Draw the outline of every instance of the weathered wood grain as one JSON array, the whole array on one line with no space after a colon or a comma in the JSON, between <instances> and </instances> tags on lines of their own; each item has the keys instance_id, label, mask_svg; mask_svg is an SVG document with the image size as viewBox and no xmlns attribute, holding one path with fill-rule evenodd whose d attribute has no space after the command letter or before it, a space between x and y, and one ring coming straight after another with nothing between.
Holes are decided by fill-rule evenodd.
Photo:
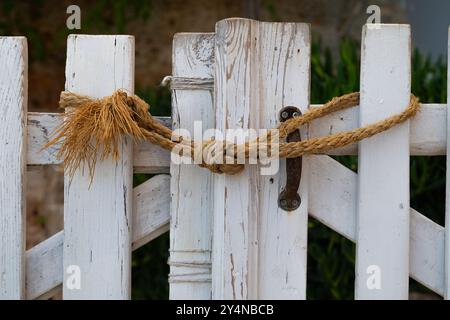
<instances>
[{"instance_id":1,"label":"weathered wood grain","mask_svg":"<svg viewBox=\"0 0 450 320\"><path fill-rule=\"evenodd\" d=\"M73 265L79 267L81 272L81 288L71 290L67 285L63 285L63 299L129 299L131 287L131 248L132 174L133 168L132 143L125 137L119 146L119 161L111 159L97 160L95 173L91 182L88 172L81 169L76 172L72 180L67 174L65 178L64 211L64 270ZM73 35L68 38L66 73L66 90L81 94L99 98L109 94L115 90L122 88L134 92L134 38L130 36L101 36ZM68 279L69 273L64 272L64 284Z\"/></svg>"},{"instance_id":2,"label":"weathered wood grain","mask_svg":"<svg viewBox=\"0 0 450 320\"><path fill-rule=\"evenodd\" d=\"M260 166L247 166L243 172L235 176L215 176L215 183L213 253L213 299L241 299L274 298L296 299L305 297L306 275L307 206L308 200L307 192L308 174L307 161L304 161L301 186L299 191L302 201L300 208L293 212L284 212L278 208L277 198L285 178L284 166L270 176L261 176ZM223 132L227 129L271 128L276 126L280 108L293 103L303 110L309 105L309 26L304 24L266 23L244 19L228 19L216 23L216 103L216 127Z\"/></svg>"},{"instance_id":3,"label":"weathered wood grain","mask_svg":"<svg viewBox=\"0 0 450 320\"><path fill-rule=\"evenodd\" d=\"M211 299L211 252L212 230L212 173L193 164L177 164L172 162L170 167L171 177L171 194L170 255L169 295L170 299ZM211 78L213 73L214 34L192 34L185 33L175 35L173 42L173 67L172 74L176 77L188 77ZM201 124L201 132L214 127L213 95L210 90L185 90L174 90L172 94L172 106L173 128L188 130L193 136L195 124Z\"/></svg>"},{"instance_id":4,"label":"weathered wood grain","mask_svg":"<svg viewBox=\"0 0 450 320\"><path fill-rule=\"evenodd\" d=\"M279 162L279 170L271 175L260 174L257 186L252 192L258 193L258 197L256 207L258 211L258 299L306 299L306 286L308 202L309 164L308 156L304 156L303 160L300 186L298 192L301 199L301 206L294 211L287 212L278 207L278 196L286 182L286 163L284 159ZM251 86L251 90L260 91L257 103L255 107L259 108L259 128L272 128L277 126L280 110L285 106L297 106L302 112L306 111L309 105L310 83L310 28L309 24L293 23L260 23L259 29L260 48L259 56L252 67L258 70L260 81ZM303 137L307 137L306 130L302 130ZM254 108L249 111L258 113Z\"/></svg>"},{"instance_id":5,"label":"weathered wood grain","mask_svg":"<svg viewBox=\"0 0 450 320\"><path fill-rule=\"evenodd\" d=\"M27 47L26 37L0 37L0 299L20 299L24 297L25 291L25 260L26 208L25 192L26 188L26 143L28 66Z\"/></svg>"}]
</instances>

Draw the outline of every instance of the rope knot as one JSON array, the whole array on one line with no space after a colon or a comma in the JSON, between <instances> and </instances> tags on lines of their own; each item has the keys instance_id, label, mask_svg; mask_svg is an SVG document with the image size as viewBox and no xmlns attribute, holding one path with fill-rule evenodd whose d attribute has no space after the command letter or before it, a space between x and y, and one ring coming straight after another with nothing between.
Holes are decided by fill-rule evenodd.
<instances>
[{"instance_id":1,"label":"rope knot","mask_svg":"<svg viewBox=\"0 0 450 320\"><path fill-rule=\"evenodd\" d=\"M203 166L211 171L215 173L224 173L233 175L239 173L244 169L244 165L242 164L235 163L236 161L235 153L230 153L230 151L225 147L230 144L225 141L219 140L210 140L202 142L202 148L198 148L203 158ZM198 158L197 159L201 159L197 154Z\"/></svg>"}]
</instances>

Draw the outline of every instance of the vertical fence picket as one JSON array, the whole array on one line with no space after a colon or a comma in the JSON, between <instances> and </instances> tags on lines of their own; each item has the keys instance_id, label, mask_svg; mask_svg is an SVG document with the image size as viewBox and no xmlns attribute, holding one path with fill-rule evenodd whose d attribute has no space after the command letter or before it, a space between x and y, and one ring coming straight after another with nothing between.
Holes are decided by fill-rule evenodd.
<instances>
[{"instance_id":1,"label":"vertical fence picket","mask_svg":"<svg viewBox=\"0 0 450 320\"><path fill-rule=\"evenodd\" d=\"M213 174L207 170L191 164L176 164L171 162L171 195L172 193L170 232L170 299L211 299L211 267L212 213L212 182ZM192 34L186 33L175 35L173 43L173 76L192 78L213 78L214 34ZM201 90L185 88L180 90L174 90L172 96L172 109L173 129L184 129L189 131L193 137L195 120L201 124L203 131L214 127L213 97L212 89Z\"/></svg>"},{"instance_id":2,"label":"vertical fence picket","mask_svg":"<svg viewBox=\"0 0 450 320\"><path fill-rule=\"evenodd\" d=\"M131 261L131 234L132 176L132 143L125 138L120 145L120 157L117 163L112 158L97 162L94 176L91 186L88 171L78 170L71 181L69 176L65 176L64 237L63 261L64 269L63 298L68 299L130 299ZM72 35L68 39L66 74L66 90L94 97L109 96L114 90L122 88L134 92L134 38L130 36L102 36ZM76 287L78 274L80 278L80 288Z\"/></svg>"},{"instance_id":3,"label":"vertical fence picket","mask_svg":"<svg viewBox=\"0 0 450 320\"><path fill-rule=\"evenodd\" d=\"M28 73L27 40L23 37L0 37L0 168L0 299L22 299L25 295L25 254L26 208L25 190L26 166L26 140Z\"/></svg>"},{"instance_id":4,"label":"vertical fence picket","mask_svg":"<svg viewBox=\"0 0 450 320\"><path fill-rule=\"evenodd\" d=\"M257 217L257 196L255 192L257 173L255 168L246 167L244 171L235 176L222 175L215 177L213 231L212 282L212 299L246 299L257 298L257 259L255 255L257 251L256 227L258 222ZM232 19L220 21L216 24L215 71L215 98L216 128L222 131L229 128L238 128L247 129L251 127L256 127L257 109L256 102L251 111L250 62L255 59L254 31L252 27L256 22L244 19ZM252 81L256 81L257 77L254 73Z\"/></svg>"},{"instance_id":5,"label":"vertical fence picket","mask_svg":"<svg viewBox=\"0 0 450 320\"><path fill-rule=\"evenodd\" d=\"M445 245L444 258L445 264L444 295L444 299L450 299L450 151L450 112L448 112L450 104L450 98L447 98L447 159L446 188L445 219ZM448 62L447 84L447 88L448 96L450 93L450 65ZM450 27L448 33L448 56L450 59Z\"/></svg>"},{"instance_id":6,"label":"vertical fence picket","mask_svg":"<svg viewBox=\"0 0 450 320\"><path fill-rule=\"evenodd\" d=\"M356 274L355 295L357 299L408 299L409 251L409 121L386 132L365 140L359 143L358 192L358 207L356 253ZM363 32L361 62L361 82L360 125L364 126L401 111L407 106L410 98L410 29L408 25L369 25L364 26Z\"/></svg>"},{"instance_id":7,"label":"vertical fence picket","mask_svg":"<svg viewBox=\"0 0 450 320\"><path fill-rule=\"evenodd\" d=\"M274 175L260 175L258 184L259 194L259 253L258 262L259 266L258 299L305 299L306 297L308 199L309 159L305 155L302 162L301 184L298 192L302 202L299 208L291 212L286 212L278 207L277 198L286 181L286 160L280 161L280 167L278 173ZM260 101L261 123L258 125L262 128L273 128L278 125L279 111L286 106L297 106L303 113L309 107L310 81L310 28L309 24L293 23L260 23L261 54L259 62L260 81L259 86L252 89L261 92L263 97ZM305 138L305 131L301 134Z\"/></svg>"},{"instance_id":8,"label":"vertical fence picket","mask_svg":"<svg viewBox=\"0 0 450 320\"><path fill-rule=\"evenodd\" d=\"M285 175L283 165L273 176L262 176L258 165L247 166L243 172L235 176L219 175L215 177L213 252L213 299L241 299L274 298L295 299L304 298L306 286L307 194L306 190L308 175L307 161L304 161L300 191L302 203L299 209L288 213L278 208L277 200ZM244 19L228 19L216 23L216 74L215 78L216 106L216 127L223 132L227 129L270 128L276 126L281 108L290 104L302 109L307 108L309 100L309 71L310 45L309 26L304 24L276 23L265 23Z\"/></svg>"}]
</instances>

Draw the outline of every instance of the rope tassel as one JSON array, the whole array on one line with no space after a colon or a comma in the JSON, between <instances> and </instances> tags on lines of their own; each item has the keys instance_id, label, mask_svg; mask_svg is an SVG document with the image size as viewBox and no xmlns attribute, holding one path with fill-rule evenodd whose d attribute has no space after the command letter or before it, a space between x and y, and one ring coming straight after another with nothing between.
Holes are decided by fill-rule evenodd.
<instances>
[{"instance_id":1,"label":"rope tassel","mask_svg":"<svg viewBox=\"0 0 450 320\"><path fill-rule=\"evenodd\" d=\"M61 93L60 102L60 107L66 109L62 123L52 134L52 139L43 148L47 148L56 144L61 144L56 158L63 161L64 167L70 177L80 168L88 167L90 177L93 177L97 159L103 160L111 156L117 161L119 156L119 144L124 136L132 137L133 142L148 141L170 151L180 143L188 151L193 160L197 151L212 150L217 144L216 140L202 141L200 146L194 141L175 135L171 130L160 123L149 113L150 106L136 95L128 95L124 90L118 90L110 96L99 99L92 98L65 91ZM412 95L409 104L404 111L380 121L363 127L322 137L316 137L301 141L293 142L282 142L278 144L280 158L294 158L307 154L318 154L357 142L389 129L405 121L416 114L420 106L418 98ZM337 111L359 105L359 93L355 92L336 97L320 107L308 109L303 115L290 119L280 124L277 131L280 139L284 139L292 132L304 125L316 119ZM224 163L216 156L204 160L200 165L216 173L237 174L243 170L245 165ZM261 141L265 141L270 146L272 142L270 134L273 130L266 134L259 136L256 140L247 142L241 147L231 144L223 144L221 155L221 160L227 158L227 154L236 154L234 150L245 150L245 157L248 158L251 150Z\"/></svg>"}]
</instances>

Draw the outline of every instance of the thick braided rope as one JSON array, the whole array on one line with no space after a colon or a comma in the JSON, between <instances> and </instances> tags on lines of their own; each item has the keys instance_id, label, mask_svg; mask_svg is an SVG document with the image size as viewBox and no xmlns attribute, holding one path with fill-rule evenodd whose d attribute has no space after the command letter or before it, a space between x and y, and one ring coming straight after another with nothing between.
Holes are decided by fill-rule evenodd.
<instances>
[{"instance_id":1,"label":"thick braided rope","mask_svg":"<svg viewBox=\"0 0 450 320\"><path fill-rule=\"evenodd\" d=\"M267 148L271 146L273 137L277 134L279 139L284 139L292 132L299 129L303 125L316 119L337 111L359 105L359 92L351 93L334 98L320 107L308 109L304 114L281 123L275 132L270 130L268 134L259 136L256 140L247 142L243 145L224 144L222 153L215 153L218 141L202 141L200 146L194 141L175 135L172 130L159 123L149 112L149 105L136 95L128 95L125 91L119 90L110 95L99 100L69 92L61 92L60 106L66 109L63 122L59 128L53 133L53 138L45 147L58 143L62 144L56 157L61 158L72 176L78 167L88 165L89 171L92 177L96 161L98 156L103 159L111 155L117 160L119 153L118 145L123 136L130 136L136 141L146 140L170 151L181 145L188 149L192 159L203 159L200 165L216 173L236 174L243 170L244 165L222 161L241 147L245 150L245 157L248 158L251 150L258 147L260 142L266 142ZM406 109L400 113L363 127L322 137L315 137L303 141L278 143L280 158L294 158L307 154L318 154L357 142L389 129L405 121L416 114L420 106L418 98L411 94L410 101Z\"/></svg>"}]
</instances>

